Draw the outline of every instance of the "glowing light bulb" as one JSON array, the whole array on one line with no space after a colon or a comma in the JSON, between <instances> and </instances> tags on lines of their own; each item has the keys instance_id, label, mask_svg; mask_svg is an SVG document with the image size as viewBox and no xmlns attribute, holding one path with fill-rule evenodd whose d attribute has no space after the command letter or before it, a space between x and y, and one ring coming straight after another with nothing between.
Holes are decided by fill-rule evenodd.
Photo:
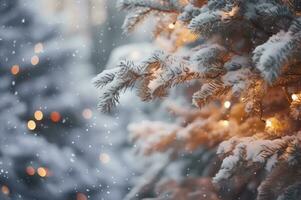
<instances>
[{"instance_id":1,"label":"glowing light bulb","mask_svg":"<svg viewBox=\"0 0 301 200\"><path fill-rule=\"evenodd\" d=\"M10 193L10 192L9 188L5 185L4 184L1 188L2 193L5 195L9 195Z\"/></svg>"},{"instance_id":2,"label":"glowing light bulb","mask_svg":"<svg viewBox=\"0 0 301 200\"><path fill-rule=\"evenodd\" d=\"M31 130L35 130L36 126L36 125L35 121L31 120L29 120L27 124L28 129Z\"/></svg>"},{"instance_id":3,"label":"glowing light bulb","mask_svg":"<svg viewBox=\"0 0 301 200\"><path fill-rule=\"evenodd\" d=\"M229 109L231 106L231 102L229 101L225 101L224 103L224 107L227 109Z\"/></svg>"},{"instance_id":4,"label":"glowing light bulb","mask_svg":"<svg viewBox=\"0 0 301 200\"><path fill-rule=\"evenodd\" d=\"M292 94L291 97L293 101L297 101L299 98L297 94Z\"/></svg>"},{"instance_id":5,"label":"glowing light bulb","mask_svg":"<svg viewBox=\"0 0 301 200\"><path fill-rule=\"evenodd\" d=\"M168 26L169 29L174 29L175 28L175 24L174 23L170 23Z\"/></svg>"},{"instance_id":6,"label":"glowing light bulb","mask_svg":"<svg viewBox=\"0 0 301 200\"><path fill-rule=\"evenodd\" d=\"M13 65L11 68L11 72L13 75L17 75L19 73L20 69L19 65Z\"/></svg>"},{"instance_id":7,"label":"glowing light bulb","mask_svg":"<svg viewBox=\"0 0 301 200\"><path fill-rule=\"evenodd\" d=\"M31 176L33 176L35 174L35 170L32 166L28 166L26 169L26 173Z\"/></svg>"},{"instance_id":8,"label":"glowing light bulb","mask_svg":"<svg viewBox=\"0 0 301 200\"><path fill-rule=\"evenodd\" d=\"M266 126L265 124L266 128L272 128L273 126L272 120L271 119L267 119L269 120L266 120Z\"/></svg>"},{"instance_id":9,"label":"glowing light bulb","mask_svg":"<svg viewBox=\"0 0 301 200\"><path fill-rule=\"evenodd\" d=\"M31 59L31 64L35 66L36 65L39 63L39 57L36 55L34 55Z\"/></svg>"},{"instance_id":10,"label":"glowing light bulb","mask_svg":"<svg viewBox=\"0 0 301 200\"><path fill-rule=\"evenodd\" d=\"M99 160L104 164L106 164L110 162L110 156L109 155L105 153L101 153L99 157Z\"/></svg>"},{"instance_id":11,"label":"glowing light bulb","mask_svg":"<svg viewBox=\"0 0 301 200\"><path fill-rule=\"evenodd\" d=\"M37 170L38 175L42 177L46 177L47 173L46 169L42 167L39 167Z\"/></svg>"},{"instance_id":12,"label":"glowing light bulb","mask_svg":"<svg viewBox=\"0 0 301 200\"><path fill-rule=\"evenodd\" d=\"M35 110L34 117L35 119L39 121L43 119L43 115L42 111L38 110L36 112Z\"/></svg>"}]
</instances>

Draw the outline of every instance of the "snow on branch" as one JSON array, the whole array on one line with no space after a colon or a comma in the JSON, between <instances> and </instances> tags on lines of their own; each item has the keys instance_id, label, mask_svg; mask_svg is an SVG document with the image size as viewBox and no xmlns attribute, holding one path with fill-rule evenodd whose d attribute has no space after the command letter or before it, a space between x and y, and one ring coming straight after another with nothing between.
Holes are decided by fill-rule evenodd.
<instances>
[{"instance_id":1,"label":"snow on branch","mask_svg":"<svg viewBox=\"0 0 301 200\"><path fill-rule=\"evenodd\" d=\"M282 162L286 162L292 164L296 163L297 156L300 151L298 145L300 141L300 134L296 135L290 136L285 136L281 138L272 140L266 139L259 139L254 136L254 137L233 138L229 140L222 142L218 148L217 153L221 155L229 155L224 158L222 163L221 168L214 178L214 182L219 182L225 179L231 178L239 166L243 163L249 161L253 163L258 163L265 167L269 171L276 165Z\"/></svg>"},{"instance_id":2,"label":"snow on branch","mask_svg":"<svg viewBox=\"0 0 301 200\"><path fill-rule=\"evenodd\" d=\"M253 53L253 61L256 65L257 69L259 69L265 80L271 83L275 81L281 73L284 67L289 65L296 61L296 59L301 59L296 55L300 53L301 45L301 40L300 19L295 21L287 32L282 31L273 36L265 43L261 45L256 47Z\"/></svg>"},{"instance_id":3,"label":"snow on branch","mask_svg":"<svg viewBox=\"0 0 301 200\"><path fill-rule=\"evenodd\" d=\"M177 11L181 9L183 5L182 4L180 0L120 0L118 3L118 7L122 9L132 9L136 7L142 7L149 8L153 10L155 10L169 12Z\"/></svg>"}]
</instances>

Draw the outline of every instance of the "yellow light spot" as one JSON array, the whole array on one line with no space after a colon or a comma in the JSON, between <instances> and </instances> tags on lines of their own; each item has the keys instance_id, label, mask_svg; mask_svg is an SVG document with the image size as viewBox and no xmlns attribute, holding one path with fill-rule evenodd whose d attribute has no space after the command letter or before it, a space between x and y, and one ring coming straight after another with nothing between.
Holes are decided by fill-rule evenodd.
<instances>
[{"instance_id":1,"label":"yellow light spot","mask_svg":"<svg viewBox=\"0 0 301 200\"><path fill-rule=\"evenodd\" d=\"M224 103L224 107L227 109L229 109L231 106L231 102L229 101L225 101Z\"/></svg>"},{"instance_id":2,"label":"yellow light spot","mask_svg":"<svg viewBox=\"0 0 301 200\"><path fill-rule=\"evenodd\" d=\"M39 167L37 170L38 175L42 177L46 177L47 173L46 169L42 167Z\"/></svg>"},{"instance_id":3,"label":"yellow light spot","mask_svg":"<svg viewBox=\"0 0 301 200\"><path fill-rule=\"evenodd\" d=\"M230 123L228 120L222 120L218 122L220 123L219 124L224 127L229 127Z\"/></svg>"},{"instance_id":4,"label":"yellow light spot","mask_svg":"<svg viewBox=\"0 0 301 200\"><path fill-rule=\"evenodd\" d=\"M84 109L82 113L82 116L86 119L91 119L93 115L92 111L91 110L87 108L88 109Z\"/></svg>"},{"instance_id":5,"label":"yellow light spot","mask_svg":"<svg viewBox=\"0 0 301 200\"><path fill-rule=\"evenodd\" d=\"M37 43L34 48L34 52L37 54L42 53L44 48L43 49L43 44L41 43Z\"/></svg>"},{"instance_id":6,"label":"yellow light spot","mask_svg":"<svg viewBox=\"0 0 301 200\"><path fill-rule=\"evenodd\" d=\"M19 73L20 69L19 65L13 65L11 68L11 72L13 75L17 75Z\"/></svg>"},{"instance_id":7,"label":"yellow light spot","mask_svg":"<svg viewBox=\"0 0 301 200\"><path fill-rule=\"evenodd\" d=\"M169 29L174 29L175 28L175 24L174 23L170 23L168 26Z\"/></svg>"},{"instance_id":8,"label":"yellow light spot","mask_svg":"<svg viewBox=\"0 0 301 200\"><path fill-rule=\"evenodd\" d=\"M297 101L299 98L297 94L292 94L291 97L293 101Z\"/></svg>"},{"instance_id":9,"label":"yellow light spot","mask_svg":"<svg viewBox=\"0 0 301 200\"><path fill-rule=\"evenodd\" d=\"M30 130L34 130L36 127L36 125L35 121L31 120L29 120L27 124L28 129Z\"/></svg>"},{"instance_id":10,"label":"yellow light spot","mask_svg":"<svg viewBox=\"0 0 301 200\"><path fill-rule=\"evenodd\" d=\"M39 121L43 119L43 115L42 111L38 110L36 112L35 110L34 117L35 119Z\"/></svg>"},{"instance_id":11,"label":"yellow light spot","mask_svg":"<svg viewBox=\"0 0 301 200\"><path fill-rule=\"evenodd\" d=\"M272 128L273 126L272 120L271 119L267 119L266 122L266 126L265 124L266 128Z\"/></svg>"},{"instance_id":12,"label":"yellow light spot","mask_svg":"<svg viewBox=\"0 0 301 200\"><path fill-rule=\"evenodd\" d=\"M76 198L76 200L87 200L87 198L85 194L81 193L77 193Z\"/></svg>"},{"instance_id":13,"label":"yellow light spot","mask_svg":"<svg viewBox=\"0 0 301 200\"><path fill-rule=\"evenodd\" d=\"M35 170L32 166L28 166L26 169L26 173L31 176L33 176L35 174Z\"/></svg>"},{"instance_id":14,"label":"yellow light spot","mask_svg":"<svg viewBox=\"0 0 301 200\"><path fill-rule=\"evenodd\" d=\"M4 184L1 188L2 193L5 195L9 195L10 193L10 192L9 188L5 185Z\"/></svg>"},{"instance_id":15,"label":"yellow light spot","mask_svg":"<svg viewBox=\"0 0 301 200\"><path fill-rule=\"evenodd\" d=\"M110 156L109 155L105 153L101 153L99 157L99 160L104 164L106 164L110 162Z\"/></svg>"},{"instance_id":16,"label":"yellow light spot","mask_svg":"<svg viewBox=\"0 0 301 200\"><path fill-rule=\"evenodd\" d=\"M36 55L34 55L31 59L31 64L35 66L36 65L39 63L39 57Z\"/></svg>"}]
</instances>

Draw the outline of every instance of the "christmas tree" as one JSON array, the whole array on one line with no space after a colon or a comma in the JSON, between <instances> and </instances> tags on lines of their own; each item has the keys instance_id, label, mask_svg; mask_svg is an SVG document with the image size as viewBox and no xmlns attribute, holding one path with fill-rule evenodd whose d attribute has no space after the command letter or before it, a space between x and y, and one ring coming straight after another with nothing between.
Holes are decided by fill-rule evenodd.
<instances>
[{"instance_id":1,"label":"christmas tree","mask_svg":"<svg viewBox=\"0 0 301 200\"><path fill-rule=\"evenodd\" d=\"M301 32L300 1L292 0L172 0L122 0L118 2L120 8L129 12L123 26L125 33L134 30L141 21L150 18L154 24L154 35L157 42L167 50L154 52L151 56L146 56L144 61L136 63L129 60L123 60L113 69L106 69L94 79L95 85L100 88L99 108L103 111L109 111L118 103L120 91L136 87L139 97L144 101L159 99L167 100L168 112L175 116L174 122L156 121L129 125L129 130L139 152L147 156L159 153L166 155L166 160L156 160L153 168L146 172L144 181L137 184L125 199L141 199L145 197L152 199L192 199L220 199L224 200L243 199L271 200L300 199L301 194L300 147L301 92L300 88L301 80L299 67L301 62ZM176 180L168 180L168 167L181 161L183 168L183 175ZM172 102L183 98L193 102L194 108L185 103L178 105ZM170 91L179 90L181 94L169 96ZM184 88L179 89L183 84Z\"/></svg>"}]
</instances>

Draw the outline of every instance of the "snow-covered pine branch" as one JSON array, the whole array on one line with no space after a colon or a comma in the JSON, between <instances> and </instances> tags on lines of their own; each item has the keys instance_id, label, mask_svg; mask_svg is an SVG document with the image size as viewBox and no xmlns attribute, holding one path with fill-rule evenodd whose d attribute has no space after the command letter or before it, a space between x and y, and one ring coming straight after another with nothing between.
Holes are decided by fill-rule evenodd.
<instances>
[{"instance_id":1,"label":"snow-covered pine branch","mask_svg":"<svg viewBox=\"0 0 301 200\"><path fill-rule=\"evenodd\" d=\"M285 66L289 65L298 60L300 60L301 39L300 18L291 25L290 29L286 32L282 31L273 36L265 43L259 46L257 46L253 53L254 53L253 60L257 67L260 71L265 79L270 83L276 80Z\"/></svg>"},{"instance_id":2,"label":"snow-covered pine branch","mask_svg":"<svg viewBox=\"0 0 301 200\"><path fill-rule=\"evenodd\" d=\"M275 166L282 162L286 163L290 163L292 165L297 163L299 158L297 157L300 153L300 149L298 145L300 141L300 134L296 135L290 136L285 136L281 138L272 140L266 139L258 139L255 137L235 138L235 137L227 141L222 142L217 150L217 154L224 155L229 155L224 158L222 163L221 168L214 178L214 182L219 182L223 180L228 179L234 175L238 167L249 167L247 166L242 166L243 162L251 161L253 163L257 163L269 171Z\"/></svg>"}]
</instances>

